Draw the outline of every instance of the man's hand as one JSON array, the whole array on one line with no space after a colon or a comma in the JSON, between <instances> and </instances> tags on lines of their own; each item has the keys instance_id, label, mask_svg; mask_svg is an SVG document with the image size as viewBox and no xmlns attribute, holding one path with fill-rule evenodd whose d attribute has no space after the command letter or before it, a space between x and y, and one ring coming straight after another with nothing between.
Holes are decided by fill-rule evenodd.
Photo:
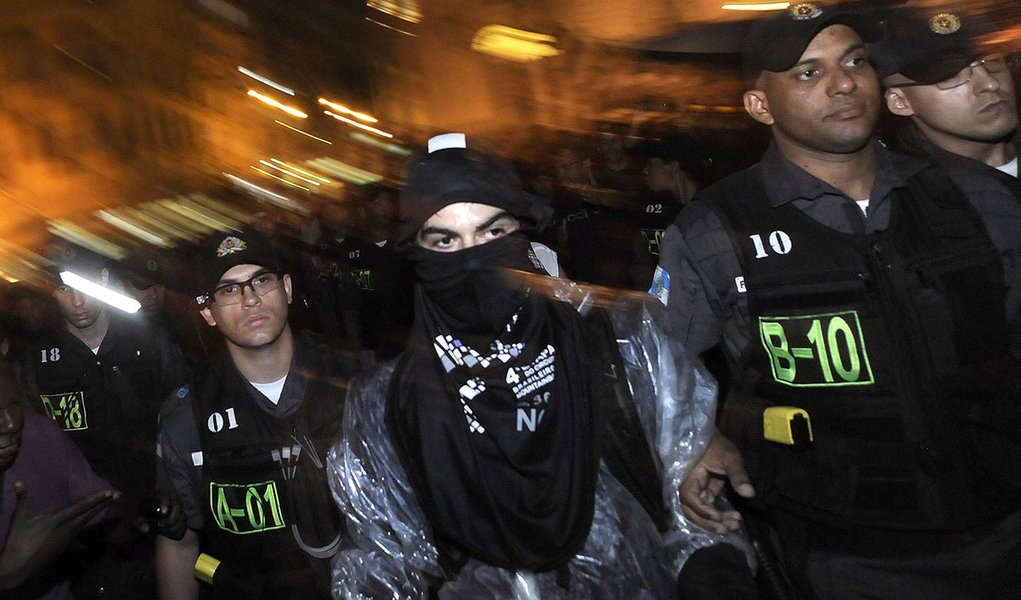
<instances>
[{"instance_id":1,"label":"man's hand","mask_svg":"<svg viewBox=\"0 0 1021 600\"><path fill-rule=\"evenodd\" d=\"M0 557L0 590L15 588L34 574L51 563L64 552L72 540L102 511L119 496L119 492L108 490L101 491L69 504L53 512L45 514L34 514L31 508L31 494L21 481L15 483L17 498L10 529L4 550Z\"/></svg>"},{"instance_id":2,"label":"man's hand","mask_svg":"<svg viewBox=\"0 0 1021 600\"><path fill-rule=\"evenodd\" d=\"M138 515L132 525L135 530L142 534L147 534L154 531L159 534L174 540L181 540L187 529L187 525L183 509L176 495L171 491L159 489L150 501L143 503L145 514Z\"/></svg>"},{"instance_id":3,"label":"man's hand","mask_svg":"<svg viewBox=\"0 0 1021 600\"><path fill-rule=\"evenodd\" d=\"M164 490L157 490L158 510L159 517L156 521L157 532L162 535L174 540L181 540L187 530L187 523L183 509L176 495L172 492Z\"/></svg>"},{"instance_id":4,"label":"man's hand","mask_svg":"<svg viewBox=\"0 0 1021 600\"><path fill-rule=\"evenodd\" d=\"M736 492L743 497L749 498L754 496L755 492L749 481L739 450L730 441L717 431L713 435L705 452L695 464L680 488L680 499L685 517L704 528L719 533L726 533L738 530L741 525L741 514L736 511L721 511L714 505L728 479Z\"/></svg>"}]
</instances>

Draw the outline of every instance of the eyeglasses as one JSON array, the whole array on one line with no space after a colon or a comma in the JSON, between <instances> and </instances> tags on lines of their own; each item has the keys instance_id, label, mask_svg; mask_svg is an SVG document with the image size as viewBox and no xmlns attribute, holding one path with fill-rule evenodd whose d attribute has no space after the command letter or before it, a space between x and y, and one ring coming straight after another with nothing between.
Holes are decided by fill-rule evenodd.
<instances>
[{"instance_id":1,"label":"eyeglasses","mask_svg":"<svg viewBox=\"0 0 1021 600\"><path fill-rule=\"evenodd\" d=\"M255 274L250 278L243 281L226 283L216 287L210 294L205 294L195 298L199 303L204 305L213 302L222 306L228 306L238 304L243 300L245 287L250 287L258 296L262 297L279 288L281 278L279 274L269 271L262 271Z\"/></svg>"},{"instance_id":2,"label":"eyeglasses","mask_svg":"<svg viewBox=\"0 0 1021 600\"><path fill-rule=\"evenodd\" d=\"M1008 68L1008 60L1001 54L993 54L974 61L962 69L956 74L949 78L934 84L915 82L901 84L897 84L891 87L912 87L928 85L934 85L940 90L944 91L959 87L971 81L974 69L981 66L989 74L995 74L1004 71Z\"/></svg>"}]
</instances>

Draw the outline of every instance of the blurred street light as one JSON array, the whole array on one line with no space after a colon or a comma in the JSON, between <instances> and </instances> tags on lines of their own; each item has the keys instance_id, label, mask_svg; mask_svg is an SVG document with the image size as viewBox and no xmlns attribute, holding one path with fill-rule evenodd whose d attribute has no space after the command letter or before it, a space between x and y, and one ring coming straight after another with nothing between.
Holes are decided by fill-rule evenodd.
<instances>
[{"instance_id":1,"label":"blurred street light","mask_svg":"<svg viewBox=\"0 0 1021 600\"><path fill-rule=\"evenodd\" d=\"M247 94L252 97L268 105L283 111L288 114L303 119L308 118L307 114L297 109L279 102L276 100L253 90L248 90Z\"/></svg>"}]
</instances>

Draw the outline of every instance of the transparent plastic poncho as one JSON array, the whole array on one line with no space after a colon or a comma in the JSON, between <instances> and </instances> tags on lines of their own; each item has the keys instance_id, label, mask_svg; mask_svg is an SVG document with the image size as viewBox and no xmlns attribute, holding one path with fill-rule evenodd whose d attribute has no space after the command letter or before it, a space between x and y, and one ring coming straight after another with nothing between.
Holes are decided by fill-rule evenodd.
<instances>
[{"instance_id":1,"label":"transparent plastic poncho","mask_svg":"<svg viewBox=\"0 0 1021 600\"><path fill-rule=\"evenodd\" d=\"M648 296L601 290L560 279L548 278L530 284L559 299L570 302L583 314L597 304L606 307L616 335L630 389L647 436L659 461L663 497L672 517L667 531L659 532L639 504L602 464L598 478L592 527L582 549L568 564L569 585L560 585L554 572L537 573L499 568L472 559L437 591L440 599L567 599L670 598L676 594L676 578L684 562L696 549L726 540L752 556L746 541L736 534L720 535L701 528L683 518L677 490L712 436L717 386L701 366L663 333L663 308ZM347 399L342 436L329 452L328 465L332 493L348 523L349 540L333 561L333 598L424 598L440 576L438 556L429 527L385 428L386 391L394 369L392 362L355 381Z\"/></svg>"}]
</instances>

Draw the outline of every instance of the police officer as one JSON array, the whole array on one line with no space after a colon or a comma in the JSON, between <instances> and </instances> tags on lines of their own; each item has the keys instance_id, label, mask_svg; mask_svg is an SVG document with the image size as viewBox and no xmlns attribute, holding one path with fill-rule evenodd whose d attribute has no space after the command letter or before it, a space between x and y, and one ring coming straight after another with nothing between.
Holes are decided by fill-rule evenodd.
<instances>
[{"instance_id":1,"label":"police officer","mask_svg":"<svg viewBox=\"0 0 1021 600\"><path fill-rule=\"evenodd\" d=\"M202 317L223 335L227 347L192 384L175 391L161 413L159 479L176 492L184 509L188 529L181 539L157 538L157 557L161 598L196 598L200 592L196 575L213 586L202 589L218 598L328 599L328 559L337 551L341 540L339 515L329 496L324 467L326 450L339 429L349 367L310 337L293 334L287 318L293 286L269 240L253 230L212 234L198 249L196 275Z\"/></svg>"},{"instance_id":2,"label":"police officer","mask_svg":"<svg viewBox=\"0 0 1021 600\"><path fill-rule=\"evenodd\" d=\"M96 472L124 494L124 511L103 550L82 557L81 578L76 584L76 597L135 598L151 596L155 591L152 541L131 532L131 521L148 510L155 495L155 451L157 415L165 396L186 381L190 373L178 349L173 345L165 331L123 313L61 280L51 291L63 317L60 328L37 335L20 361L21 376L28 388L35 410L52 418L73 439ZM116 289L106 260L93 252L67 245L56 245L54 260L59 273L72 273L100 288Z\"/></svg>"},{"instance_id":3,"label":"police officer","mask_svg":"<svg viewBox=\"0 0 1021 600\"><path fill-rule=\"evenodd\" d=\"M682 207L690 203L698 187L700 171L696 168L702 160L694 140L677 137L669 137L661 140L651 140L636 146L634 153L645 158L645 188L639 196L639 207L629 215L629 220L635 229L635 245L633 261L631 268L633 289L645 290L649 288L659 256L661 241L666 229L675 219Z\"/></svg>"},{"instance_id":4,"label":"police officer","mask_svg":"<svg viewBox=\"0 0 1021 600\"><path fill-rule=\"evenodd\" d=\"M885 39L869 47L870 56L885 88L886 106L895 115L907 118L910 124L901 134L901 141L908 147L936 157L947 168L970 168L980 172L975 163L990 167L1017 178L1018 121L1014 82L1009 67L1010 57L996 47L983 47L982 40L996 33L995 25L979 15L930 7L925 9L900 9L884 19Z\"/></svg>"},{"instance_id":5,"label":"police officer","mask_svg":"<svg viewBox=\"0 0 1021 600\"><path fill-rule=\"evenodd\" d=\"M743 97L747 113L770 128L773 140L761 162L704 190L666 233L656 287L672 314L675 332L696 353L722 343L734 372L718 426L742 451L751 483L724 436L718 436L681 491L691 516L710 528L738 527L739 516L713 505L727 475L740 496L755 496L794 586L817 598L999 598L1012 586L1021 547L1021 498L1015 477L1018 448L1016 393L1000 375L1009 358L1004 279L1000 256L977 210L945 174L914 158L890 153L871 138L881 102L878 82L861 37L875 32L852 13L800 2L783 13L754 23L745 42L744 65L750 84Z\"/></svg>"},{"instance_id":6,"label":"police officer","mask_svg":"<svg viewBox=\"0 0 1021 600\"><path fill-rule=\"evenodd\" d=\"M337 227L338 219L324 219L324 235L320 247L323 254L314 260L320 264L317 275L319 281L332 281L332 295L345 328L350 328L348 339L371 353L375 360L390 360L404 348L411 322L412 278L407 260L394 250L393 233L396 208L396 191L381 184L371 184L355 191L351 199L357 214L358 227ZM325 217L335 210L324 210Z\"/></svg>"},{"instance_id":7,"label":"police officer","mask_svg":"<svg viewBox=\"0 0 1021 600\"><path fill-rule=\"evenodd\" d=\"M924 156L944 169L981 213L991 236L1013 273L1007 283L1021 281L1021 235L1021 183L1017 178L1018 123L1014 81L1008 66L1008 57L993 48L982 47L980 40L995 33L994 25L979 15L931 8L897 10L884 20L885 39L870 46L870 56L884 85L887 109L902 122L893 141L904 151ZM1021 291L1013 284L1009 290L1008 306L1016 306ZM1013 339L1012 345L1014 356L1021 356L1021 340Z\"/></svg>"}]
</instances>

